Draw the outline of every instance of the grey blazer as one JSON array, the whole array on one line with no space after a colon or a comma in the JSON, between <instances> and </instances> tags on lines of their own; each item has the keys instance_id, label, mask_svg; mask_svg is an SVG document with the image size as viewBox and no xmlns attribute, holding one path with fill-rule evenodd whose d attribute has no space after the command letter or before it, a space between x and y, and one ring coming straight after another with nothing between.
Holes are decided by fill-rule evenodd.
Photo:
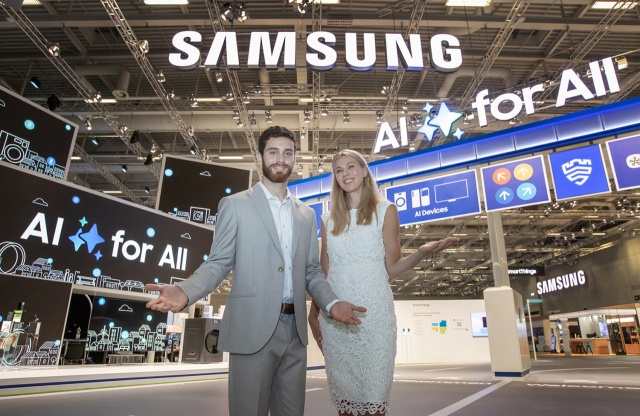
<instances>
[{"instance_id":1,"label":"grey blazer","mask_svg":"<svg viewBox=\"0 0 640 416\"><path fill-rule=\"evenodd\" d=\"M233 282L223 317L218 346L220 350L242 354L252 354L261 349L271 337L279 320L284 288L284 261L274 220L266 197L261 187L257 185L250 189L222 199L219 205L215 236L209 257L188 279L177 284L187 295L191 304L214 290L233 268ZM307 329L306 289L323 311L337 297L327 282L319 264L319 252L315 214L314 210L292 197L293 226L292 271L296 326L302 345L308 344Z\"/></svg>"}]
</instances>

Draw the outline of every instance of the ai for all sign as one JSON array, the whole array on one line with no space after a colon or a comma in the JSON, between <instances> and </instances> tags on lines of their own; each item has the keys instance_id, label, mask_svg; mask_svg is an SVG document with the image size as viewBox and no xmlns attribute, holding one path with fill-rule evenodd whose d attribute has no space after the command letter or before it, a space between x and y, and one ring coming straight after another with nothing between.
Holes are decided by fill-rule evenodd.
<instances>
[{"instance_id":1,"label":"ai for all sign","mask_svg":"<svg viewBox=\"0 0 640 416\"><path fill-rule=\"evenodd\" d=\"M591 79L592 89L585 82L585 78L580 75L573 69L564 70L561 75L555 107L559 108L564 106L567 102L577 100L589 100L607 95L607 93L618 93L620 89L612 57L589 63L589 78ZM523 88L519 94L513 93L502 94L493 99L489 99L490 92L487 88L478 92L472 105L478 117L478 123L480 127L488 126L488 112L497 120L504 121L511 120L521 115L523 108L526 115L533 115L536 111L536 96L551 86L540 83L529 87ZM445 137L451 133L459 139L465 133L459 129L453 130L451 125L461 117L462 113L450 111L445 103L441 103L437 116L430 120L427 115L427 120L418 132L424 134L426 139L431 141L436 131L440 130ZM379 153L383 147L389 146L396 148L408 145L407 128L407 118L403 117L398 120L400 135L400 143L388 122L382 123L380 127L374 147L374 153ZM427 103L424 109L429 115L432 105ZM501 109L501 108L509 108L508 112Z\"/></svg>"}]
</instances>

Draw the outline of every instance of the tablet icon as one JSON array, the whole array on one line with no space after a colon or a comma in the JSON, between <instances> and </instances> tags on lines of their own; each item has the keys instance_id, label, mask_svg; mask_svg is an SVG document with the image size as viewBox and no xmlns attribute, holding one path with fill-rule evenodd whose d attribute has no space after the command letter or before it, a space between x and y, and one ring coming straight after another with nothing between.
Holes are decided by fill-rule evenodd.
<instances>
[{"instance_id":1,"label":"tablet icon","mask_svg":"<svg viewBox=\"0 0 640 416\"><path fill-rule=\"evenodd\" d=\"M426 207L430 205L431 201L429 187L425 187L420 189L415 189L411 191L412 208Z\"/></svg>"}]
</instances>

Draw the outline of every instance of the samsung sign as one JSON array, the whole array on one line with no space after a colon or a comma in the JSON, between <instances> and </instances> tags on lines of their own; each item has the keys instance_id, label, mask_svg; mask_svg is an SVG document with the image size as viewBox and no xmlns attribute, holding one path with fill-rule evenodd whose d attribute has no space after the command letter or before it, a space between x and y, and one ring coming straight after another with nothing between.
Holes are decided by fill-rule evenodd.
<instances>
[{"instance_id":1,"label":"samsung sign","mask_svg":"<svg viewBox=\"0 0 640 416\"><path fill-rule=\"evenodd\" d=\"M543 281L537 283L537 290L538 294L542 294L559 291L576 286L583 286L586 282L586 276L584 271L581 270L577 272L567 274Z\"/></svg>"},{"instance_id":2,"label":"samsung sign","mask_svg":"<svg viewBox=\"0 0 640 416\"><path fill-rule=\"evenodd\" d=\"M246 64L248 68L259 69L261 53L267 69L277 69L282 54L285 69L296 69L296 32L278 32L274 44L271 43L269 32L251 32L248 56ZM424 59L421 36L417 34L409 35L409 46L405 41L402 34L389 33L385 35L386 70L397 70L400 66L400 60L406 70L421 71L424 67ZM459 40L454 36L445 34L431 36L429 44L430 51L429 58L431 67L440 72L453 72L462 65L462 57ZM308 34L306 42L307 51L306 60L308 67L320 71L330 70L336 65L337 53L334 47L336 43L336 36L330 32L318 31ZM174 68L181 70L190 70L199 67L201 61L200 48L203 36L197 31L182 31L174 35L172 42L177 52L169 54L169 61ZM345 53L347 66L354 71L368 71L376 64L376 37L374 33L366 33L362 34L363 46L361 52L358 47L358 33L345 33ZM210 47L204 67L218 69L224 48L226 56L226 67L233 69L240 69L237 37L235 32L217 32Z\"/></svg>"}]
</instances>

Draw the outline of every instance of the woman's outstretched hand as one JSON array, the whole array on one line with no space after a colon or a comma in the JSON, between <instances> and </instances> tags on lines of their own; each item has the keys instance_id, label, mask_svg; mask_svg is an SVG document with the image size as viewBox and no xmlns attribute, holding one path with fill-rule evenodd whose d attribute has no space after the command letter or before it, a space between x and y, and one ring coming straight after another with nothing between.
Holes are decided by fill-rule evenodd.
<instances>
[{"instance_id":1,"label":"woman's outstretched hand","mask_svg":"<svg viewBox=\"0 0 640 416\"><path fill-rule=\"evenodd\" d=\"M455 237L447 237L447 238L434 242L430 242L419 247L417 250L425 256L432 255L441 252L455 243L459 241L459 239Z\"/></svg>"}]
</instances>

